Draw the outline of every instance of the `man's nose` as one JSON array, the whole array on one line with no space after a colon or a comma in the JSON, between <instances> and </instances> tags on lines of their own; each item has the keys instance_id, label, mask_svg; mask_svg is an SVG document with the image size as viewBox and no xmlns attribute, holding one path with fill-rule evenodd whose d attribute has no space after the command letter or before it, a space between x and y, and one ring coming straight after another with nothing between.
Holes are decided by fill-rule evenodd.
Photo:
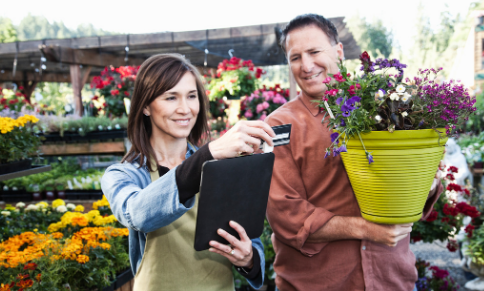
<instances>
[{"instance_id":1,"label":"man's nose","mask_svg":"<svg viewBox=\"0 0 484 291\"><path fill-rule=\"evenodd\" d=\"M314 63L312 59L308 57L304 56L301 57L302 65L302 69L304 73L308 73L312 72L312 71L314 67Z\"/></svg>"}]
</instances>

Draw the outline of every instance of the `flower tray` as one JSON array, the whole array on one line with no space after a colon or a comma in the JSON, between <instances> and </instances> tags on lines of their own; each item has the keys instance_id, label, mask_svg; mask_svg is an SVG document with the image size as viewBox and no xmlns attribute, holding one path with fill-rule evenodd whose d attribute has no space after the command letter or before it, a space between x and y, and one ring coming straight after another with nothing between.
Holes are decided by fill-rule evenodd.
<instances>
[{"instance_id":1,"label":"flower tray","mask_svg":"<svg viewBox=\"0 0 484 291\"><path fill-rule=\"evenodd\" d=\"M60 135L60 133L41 134L38 136L42 137L43 143L57 143L61 142L72 143L82 142L99 141L121 139L127 138L127 134L125 130L108 130L106 131L97 131L89 132L83 136L78 133L72 132L64 132L63 136Z\"/></svg>"},{"instance_id":2,"label":"flower tray","mask_svg":"<svg viewBox=\"0 0 484 291\"><path fill-rule=\"evenodd\" d=\"M101 190L65 190L65 195L67 200L97 200L102 199L103 194Z\"/></svg>"},{"instance_id":3,"label":"flower tray","mask_svg":"<svg viewBox=\"0 0 484 291\"><path fill-rule=\"evenodd\" d=\"M116 280L114 283L114 289L118 289L122 287L134 278L131 268L129 268L117 275Z\"/></svg>"},{"instance_id":4,"label":"flower tray","mask_svg":"<svg viewBox=\"0 0 484 291\"><path fill-rule=\"evenodd\" d=\"M418 221L421 217L433 180L438 168L439 163L443 156L443 152L447 137L442 136L439 141L439 135L432 129L424 130L400 130L392 133L385 131L374 131L368 134L361 134L366 149L373 155L374 163L368 164L361 141L357 138L351 138L347 143L347 152L340 153L361 211L362 217L372 222L388 224L400 224Z\"/></svg>"}]
</instances>

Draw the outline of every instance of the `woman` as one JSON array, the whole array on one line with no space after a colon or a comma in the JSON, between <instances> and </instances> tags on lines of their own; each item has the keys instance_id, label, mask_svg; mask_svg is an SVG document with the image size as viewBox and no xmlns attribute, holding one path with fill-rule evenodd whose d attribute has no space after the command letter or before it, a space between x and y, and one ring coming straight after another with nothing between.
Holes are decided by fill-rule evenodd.
<instances>
[{"instance_id":1,"label":"woman","mask_svg":"<svg viewBox=\"0 0 484 291\"><path fill-rule=\"evenodd\" d=\"M143 63L138 72L131 104L128 126L128 137L133 145L120 164L108 167L102 180L102 188L111 205L113 213L122 224L129 228L129 248L131 265L135 278L135 291L156 290L234 290L232 265L256 288L262 286L264 274L264 253L260 239L249 240L242 226L231 220L230 226L238 232L240 240L220 228L217 233L230 242L230 246L211 241L209 250L200 252L194 251L194 239L197 205L202 166L205 161L236 157L243 153L251 153L258 149L261 138L270 145L275 134L267 124L257 121L239 122L221 138L205 145L198 149L195 145L202 143L202 137L208 132L207 121L207 98L197 70L180 55L165 54L151 57Z\"/></svg>"}]
</instances>

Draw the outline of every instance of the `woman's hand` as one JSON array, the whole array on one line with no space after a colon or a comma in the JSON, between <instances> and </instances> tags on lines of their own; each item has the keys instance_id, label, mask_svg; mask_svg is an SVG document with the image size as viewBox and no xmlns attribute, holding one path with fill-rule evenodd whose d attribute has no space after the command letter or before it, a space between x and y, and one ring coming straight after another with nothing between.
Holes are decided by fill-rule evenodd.
<instances>
[{"instance_id":1,"label":"woman's hand","mask_svg":"<svg viewBox=\"0 0 484 291\"><path fill-rule=\"evenodd\" d=\"M236 157L244 153L251 154L258 150L261 142L261 139L268 143L269 146L273 146L272 138L276 136L271 127L263 121L239 121L238 123L218 139L209 143L209 149L214 159L223 159Z\"/></svg>"},{"instance_id":2,"label":"woman's hand","mask_svg":"<svg viewBox=\"0 0 484 291\"><path fill-rule=\"evenodd\" d=\"M244 228L239 224L233 221L230 221L230 226L237 231L241 239L240 241L235 237L228 233L224 230L218 228L218 234L229 242L231 246L225 245L215 241L210 241L210 245L212 246L209 251L220 254L228 259L234 265L240 267L251 269L253 266L253 256L252 243L246 233Z\"/></svg>"}]
</instances>

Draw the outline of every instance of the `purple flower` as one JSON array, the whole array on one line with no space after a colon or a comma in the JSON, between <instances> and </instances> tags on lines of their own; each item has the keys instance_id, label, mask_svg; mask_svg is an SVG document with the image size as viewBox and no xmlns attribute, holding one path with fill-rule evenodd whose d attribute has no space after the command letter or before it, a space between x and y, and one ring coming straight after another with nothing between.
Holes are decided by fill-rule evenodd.
<instances>
[{"instance_id":1,"label":"purple flower","mask_svg":"<svg viewBox=\"0 0 484 291\"><path fill-rule=\"evenodd\" d=\"M343 152L347 152L347 150L345 144L342 144L337 150L339 153Z\"/></svg>"},{"instance_id":2,"label":"purple flower","mask_svg":"<svg viewBox=\"0 0 484 291\"><path fill-rule=\"evenodd\" d=\"M328 149L327 148L325 154L324 159L325 159L330 155L331 151Z\"/></svg>"},{"instance_id":3,"label":"purple flower","mask_svg":"<svg viewBox=\"0 0 484 291\"><path fill-rule=\"evenodd\" d=\"M374 162L373 157L369 152L366 152L366 154L369 164L370 164Z\"/></svg>"},{"instance_id":4,"label":"purple flower","mask_svg":"<svg viewBox=\"0 0 484 291\"><path fill-rule=\"evenodd\" d=\"M337 139L339 137L339 133L335 132L330 135L331 139L331 142L334 143Z\"/></svg>"},{"instance_id":5,"label":"purple flower","mask_svg":"<svg viewBox=\"0 0 484 291\"><path fill-rule=\"evenodd\" d=\"M355 108L349 106L345 104L344 103L342 107L341 106L342 114L345 117L349 117L351 115L351 111L355 109Z\"/></svg>"},{"instance_id":6,"label":"purple flower","mask_svg":"<svg viewBox=\"0 0 484 291\"><path fill-rule=\"evenodd\" d=\"M343 99L344 98L340 97L336 99L335 102L337 105L340 105Z\"/></svg>"},{"instance_id":7,"label":"purple flower","mask_svg":"<svg viewBox=\"0 0 484 291\"><path fill-rule=\"evenodd\" d=\"M344 120L345 119L341 119L341 121L340 126L344 126L342 127L346 126L346 124Z\"/></svg>"},{"instance_id":8,"label":"purple flower","mask_svg":"<svg viewBox=\"0 0 484 291\"><path fill-rule=\"evenodd\" d=\"M345 104L351 107L354 107L354 104L358 102L361 102L361 98L358 96L354 96L345 101ZM356 109L355 107L354 109Z\"/></svg>"}]
</instances>

